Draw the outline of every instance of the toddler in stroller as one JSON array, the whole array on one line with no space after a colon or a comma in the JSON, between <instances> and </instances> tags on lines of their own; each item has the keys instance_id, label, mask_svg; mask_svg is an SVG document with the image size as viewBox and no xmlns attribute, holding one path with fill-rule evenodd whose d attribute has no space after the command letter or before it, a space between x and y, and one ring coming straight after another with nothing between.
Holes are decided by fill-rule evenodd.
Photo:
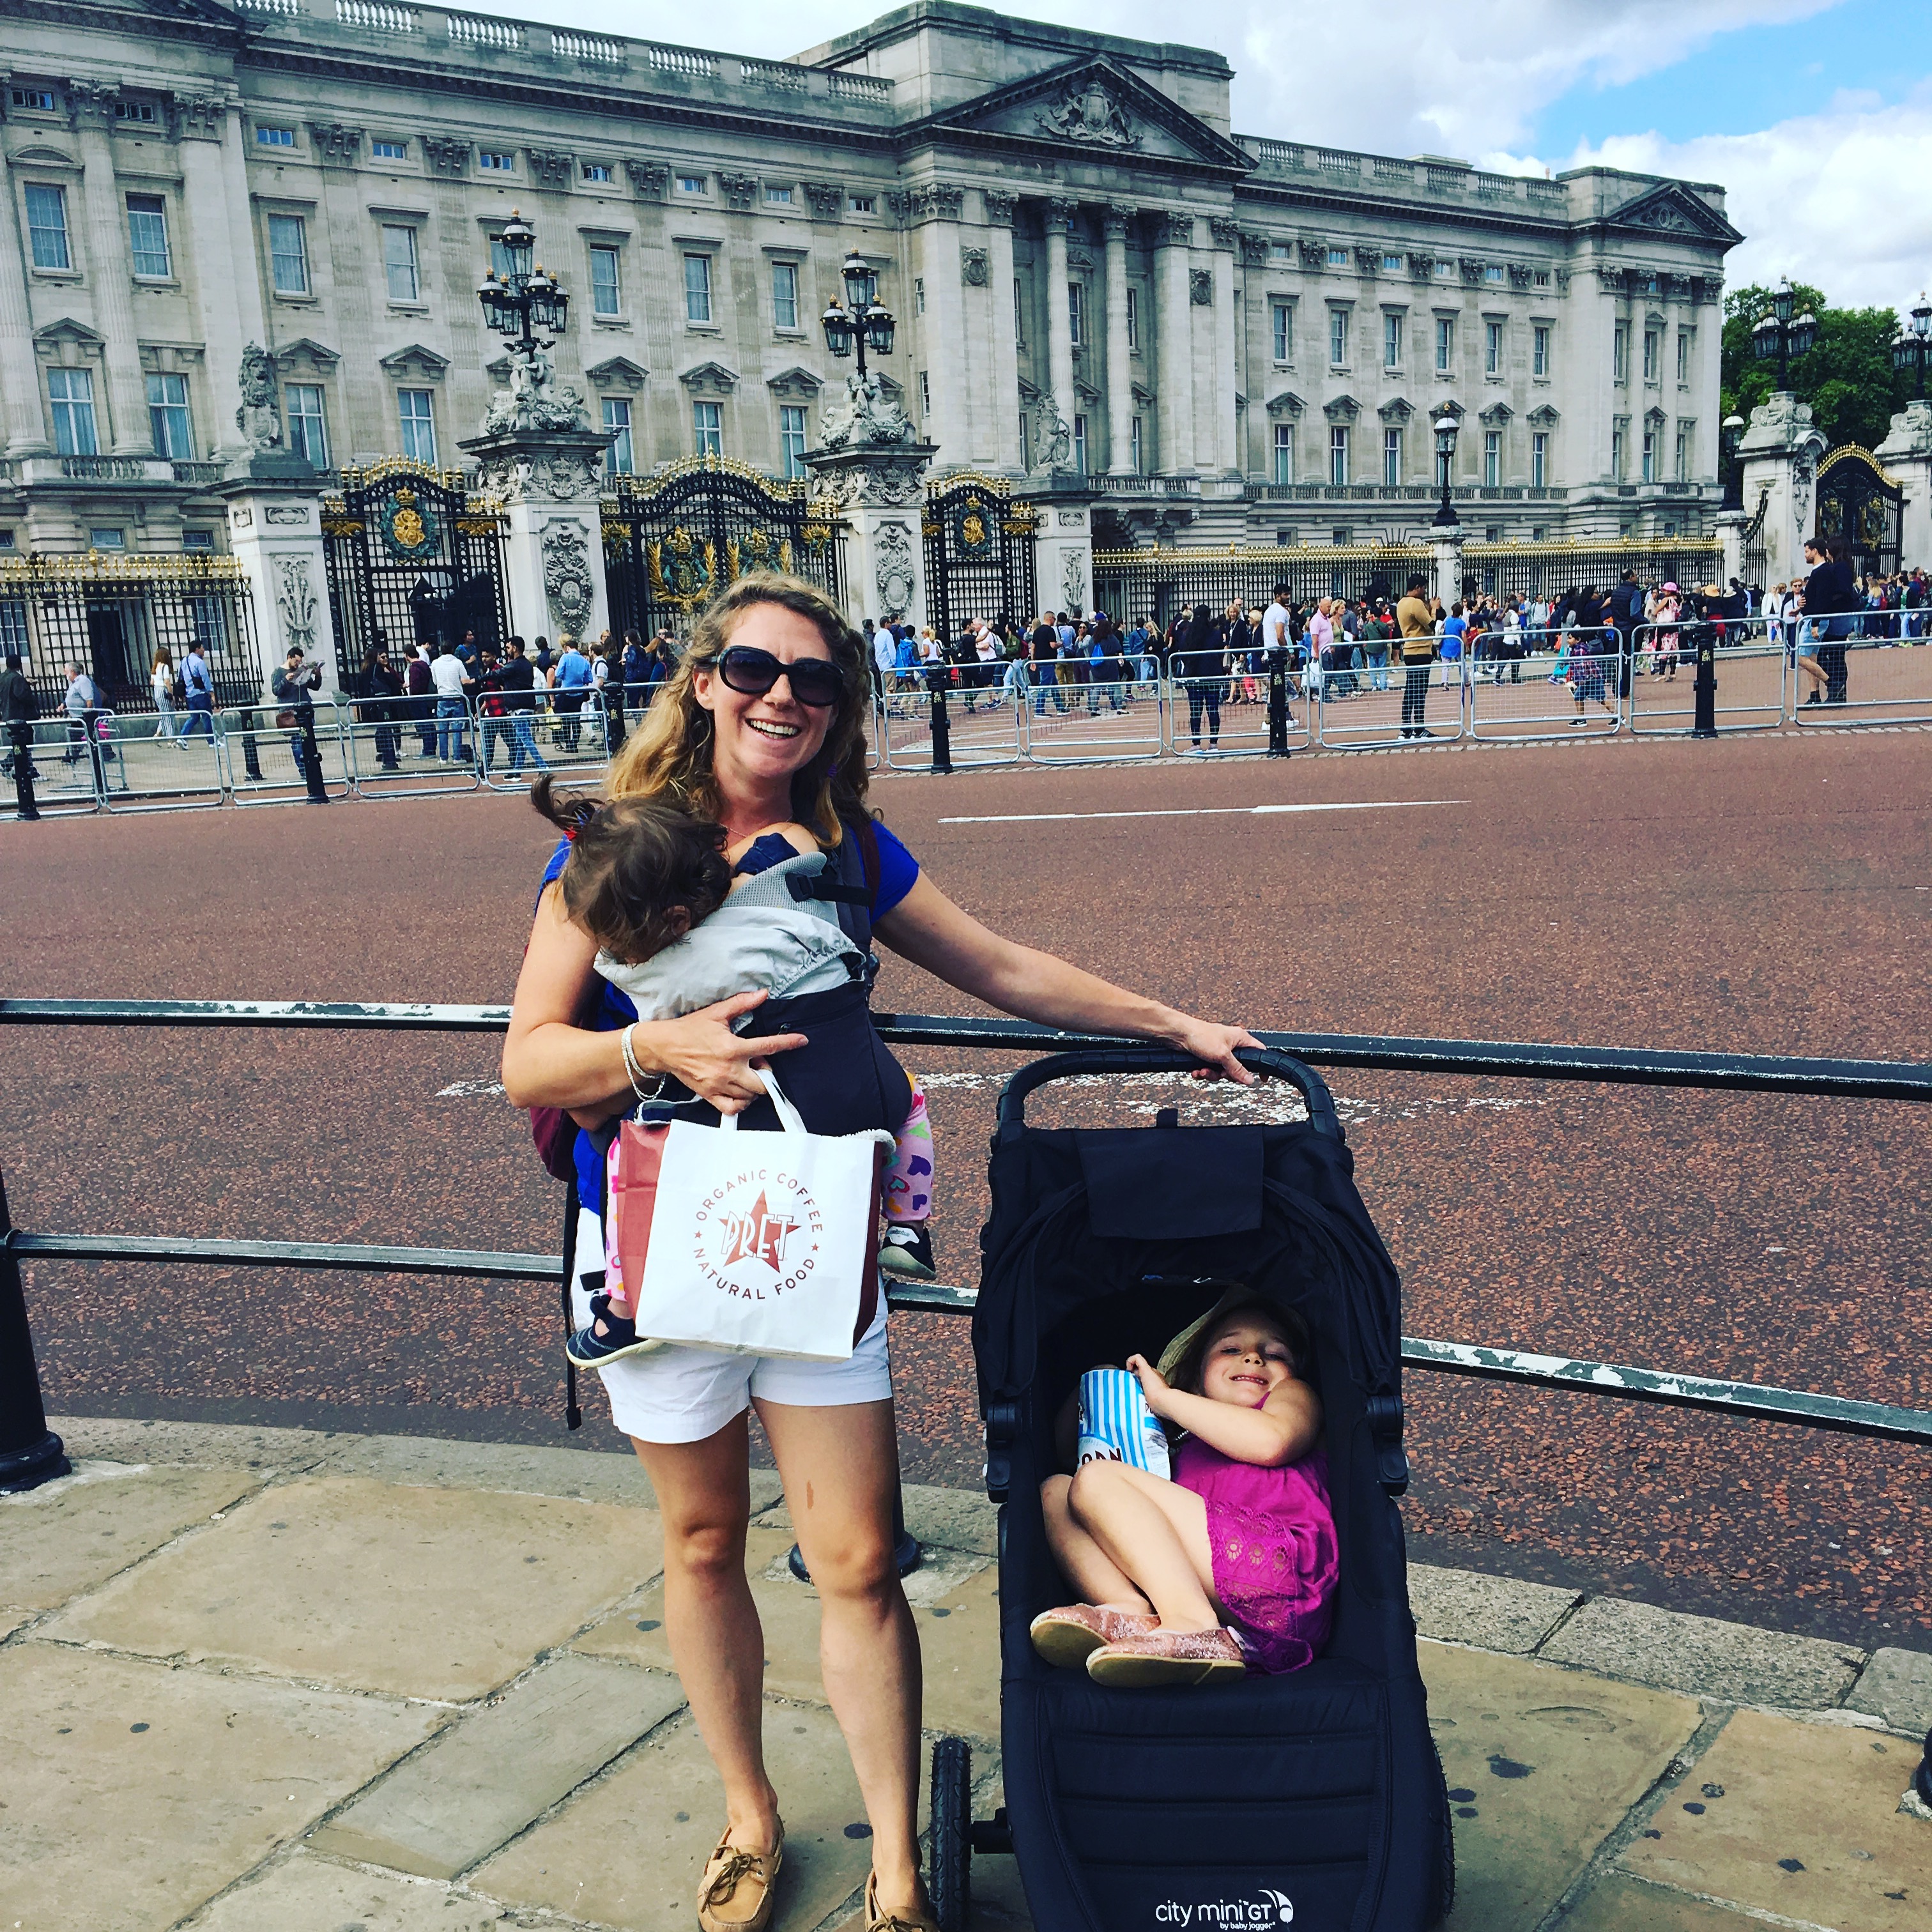
<instances>
[{"instance_id":1,"label":"toddler in stroller","mask_svg":"<svg viewBox=\"0 0 1932 1932\"><path fill-rule=\"evenodd\" d=\"M1067 1578L1091 1600L1042 1612L1030 1627L1034 1646L1048 1663L1084 1667L1094 1682L1116 1687L1205 1683L1256 1670L1279 1672L1306 1665L1326 1640L1338 1569L1335 1527L1328 1498L1319 1400L1298 1372L1310 1357L1306 1327L1293 1310L1272 1308L1238 1287L1172 1340L1156 1366L1138 1354L1127 1360L1151 1413L1179 1436L1172 1480L1122 1460L1090 1459L1071 1477L1055 1474L1041 1486L1048 1542Z\"/></svg>"}]
</instances>

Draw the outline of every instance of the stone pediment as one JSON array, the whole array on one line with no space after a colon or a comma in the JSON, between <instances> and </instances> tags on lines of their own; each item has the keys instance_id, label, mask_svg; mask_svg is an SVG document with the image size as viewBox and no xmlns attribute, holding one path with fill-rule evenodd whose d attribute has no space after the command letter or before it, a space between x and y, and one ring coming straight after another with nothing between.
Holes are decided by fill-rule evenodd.
<instances>
[{"instance_id":1,"label":"stone pediment","mask_svg":"<svg viewBox=\"0 0 1932 1932\"><path fill-rule=\"evenodd\" d=\"M1506 425L1513 418L1514 412L1507 404L1498 401L1483 410L1480 413L1479 420L1486 425L1492 428L1501 428Z\"/></svg>"},{"instance_id":2,"label":"stone pediment","mask_svg":"<svg viewBox=\"0 0 1932 1932\"><path fill-rule=\"evenodd\" d=\"M1673 182L1660 183L1603 217L1604 226L1613 229L1732 246L1743 241L1743 235L1683 184Z\"/></svg>"},{"instance_id":3,"label":"stone pediment","mask_svg":"<svg viewBox=\"0 0 1932 1932\"><path fill-rule=\"evenodd\" d=\"M910 143L961 137L981 150L1018 147L1048 151L1060 162L1078 155L1118 164L1133 161L1194 164L1246 174L1257 164L1246 151L1120 64L1106 57L1079 56L1048 70L1009 84L915 124L905 131Z\"/></svg>"},{"instance_id":4,"label":"stone pediment","mask_svg":"<svg viewBox=\"0 0 1932 1932\"><path fill-rule=\"evenodd\" d=\"M634 392L642 388L649 375L647 369L626 356L611 357L585 370L586 379L600 387L622 387Z\"/></svg>"},{"instance_id":5,"label":"stone pediment","mask_svg":"<svg viewBox=\"0 0 1932 1932\"><path fill-rule=\"evenodd\" d=\"M1284 392L1270 398L1266 404L1266 412L1271 418L1298 418L1304 412L1304 404L1300 397L1291 392Z\"/></svg>"},{"instance_id":6,"label":"stone pediment","mask_svg":"<svg viewBox=\"0 0 1932 1932\"><path fill-rule=\"evenodd\" d=\"M1377 414L1385 424L1400 425L1408 422L1415 412L1412 406L1405 398L1396 398L1378 406Z\"/></svg>"},{"instance_id":7,"label":"stone pediment","mask_svg":"<svg viewBox=\"0 0 1932 1932\"><path fill-rule=\"evenodd\" d=\"M1560 420L1560 414L1552 406L1544 404L1530 412L1526 418L1529 424L1538 428L1552 428Z\"/></svg>"},{"instance_id":8,"label":"stone pediment","mask_svg":"<svg viewBox=\"0 0 1932 1932\"><path fill-rule=\"evenodd\" d=\"M305 336L291 342L276 352L275 358L278 368L285 372L293 370L326 372L333 369L340 359L338 352Z\"/></svg>"},{"instance_id":9,"label":"stone pediment","mask_svg":"<svg viewBox=\"0 0 1932 1932\"><path fill-rule=\"evenodd\" d=\"M413 344L380 358L379 365L392 376L409 380L439 380L449 366L449 358L420 344Z\"/></svg>"},{"instance_id":10,"label":"stone pediment","mask_svg":"<svg viewBox=\"0 0 1932 1932\"><path fill-rule=\"evenodd\" d=\"M736 374L715 361L707 361L681 373L679 380L698 397L728 395L735 388L739 380Z\"/></svg>"},{"instance_id":11,"label":"stone pediment","mask_svg":"<svg viewBox=\"0 0 1932 1932\"><path fill-rule=\"evenodd\" d=\"M823 380L802 367L796 365L766 379L766 386L777 398L783 400L809 404L824 386Z\"/></svg>"},{"instance_id":12,"label":"stone pediment","mask_svg":"<svg viewBox=\"0 0 1932 1932\"><path fill-rule=\"evenodd\" d=\"M1360 414L1360 405L1352 397L1346 394L1328 402L1324 407L1323 413L1330 422L1334 424L1353 423Z\"/></svg>"},{"instance_id":13,"label":"stone pediment","mask_svg":"<svg viewBox=\"0 0 1932 1932\"><path fill-rule=\"evenodd\" d=\"M98 331L71 316L59 318L36 331L33 340L44 348L57 349L67 344L86 350L100 350L105 347L105 338Z\"/></svg>"}]
</instances>

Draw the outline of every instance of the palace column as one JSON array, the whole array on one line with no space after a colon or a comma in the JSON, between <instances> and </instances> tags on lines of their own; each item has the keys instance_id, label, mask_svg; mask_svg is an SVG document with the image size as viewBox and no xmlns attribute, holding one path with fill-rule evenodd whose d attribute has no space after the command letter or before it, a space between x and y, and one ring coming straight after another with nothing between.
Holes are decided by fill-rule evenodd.
<instances>
[{"instance_id":1,"label":"palace column","mask_svg":"<svg viewBox=\"0 0 1932 1932\"><path fill-rule=\"evenodd\" d=\"M965 319L960 224L964 190L957 185L923 182L912 190L910 216L914 228L910 254L925 289L926 313L919 320L916 340L919 358L926 367L931 397L921 428L925 440L938 446L940 461L950 466L968 464L973 454L969 428L970 360L965 352Z\"/></svg>"},{"instance_id":2,"label":"palace column","mask_svg":"<svg viewBox=\"0 0 1932 1932\"><path fill-rule=\"evenodd\" d=\"M229 102L220 96L177 98L177 147L183 175L183 208L191 247L191 271L203 344L212 439L208 454L224 460L248 455L252 447L228 404L239 394L241 358L244 345L254 342L266 348L257 259L251 240L236 254L237 224L231 204L233 193L224 147L238 156L241 137L238 125L230 139ZM241 236L250 235L244 183Z\"/></svg>"},{"instance_id":3,"label":"palace column","mask_svg":"<svg viewBox=\"0 0 1932 1932\"><path fill-rule=\"evenodd\" d=\"M1159 321L1156 351L1160 472L1169 475L1191 472L1195 468L1194 392L1190 257L1195 220L1191 214L1169 212L1156 217L1155 281Z\"/></svg>"},{"instance_id":4,"label":"palace column","mask_svg":"<svg viewBox=\"0 0 1932 1932\"><path fill-rule=\"evenodd\" d=\"M152 457L153 448L131 291L128 240L118 200L111 136L117 89L104 83L70 81L67 91L83 161L87 264L105 346L112 454Z\"/></svg>"},{"instance_id":5,"label":"palace column","mask_svg":"<svg viewBox=\"0 0 1932 1932\"><path fill-rule=\"evenodd\" d=\"M27 292L28 280L15 188L0 165L0 388L5 399L5 452L12 458L45 452L49 447L40 400L40 378L33 350L32 316Z\"/></svg>"},{"instance_id":6,"label":"palace column","mask_svg":"<svg viewBox=\"0 0 1932 1932\"><path fill-rule=\"evenodd\" d=\"M1076 410L1069 290L1068 225L1077 210L1076 201L1056 196L1046 200L1044 205L1048 260L1048 316L1049 385L1054 406L1070 431Z\"/></svg>"},{"instance_id":7,"label":"palace column","mask_svg":"<svg viewBox=\"0 0 1932 1932\"><path fill-rule=\"evenodd\" d=\"M1012 231L1017 196L1008 190L990 188L982 190L987 232L992 322L992 394L994 420L991 444L998 466L1016 472L1022 467L1018 372L1017 322L1013 296L1015 272Z\"/></svg>"},{"instance_id":8,"label":"palace column","mask_svg":"<svg viewBox=\"0 0 1932 1932\"><path fill-rule=\"evenodd\" d=\"M1110 204L1103 211L1105 238L1106 351L1106 404L1108 440L1107 470L1112 475L1130 475L1134 469L1132 433L1133 407L1129 337L1126 233L1137 211L1130 205Z\"/></svg>"},{"instance_id":9,"label":"palace column","mask_svg":"<svg viewBox=\"0 0 1932 1932\"><path fill-rule=\"evenodd\" d=\"M1235 252L1240 243L1238 227L1232 220L1215 218L1209 224L1214 248L1212 266L1213 407L1210 413L1211 460L1214 469L1232 473L1240 467L1237 446L1238 416L1236 399L1239 390L1234 286Z\"/></svg>"}]
</instances>

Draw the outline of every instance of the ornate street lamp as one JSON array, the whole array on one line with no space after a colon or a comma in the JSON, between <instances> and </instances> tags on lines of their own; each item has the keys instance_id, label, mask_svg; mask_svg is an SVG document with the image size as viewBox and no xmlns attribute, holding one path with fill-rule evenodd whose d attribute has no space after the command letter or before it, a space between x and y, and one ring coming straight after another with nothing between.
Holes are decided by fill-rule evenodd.
<instances>
[{"instance_id":1,"label":"ornate street lamp","mask_svg":"<svg viewBox=\"0 0 1932 1932\"><path fill-rule=\"evenodd\" d=\"M548 348L566 326L568 298L560 282L534 261L535 232L514 209L510 221L490 240L502 253L504 265L501 274L494 267L487 272L476 292L489 328L512 338L512 352L528 364L532 363L539 347Z\"/></svg>"},{"instance_id":2,"label":"ornate street lamp","mask_svg":"<svg viewBox=\"0 0 1932 1932\"><path fill-rule=\"evenodd\" d=\"M1795 316L1796 296L1787 277L1784 277L1774 294L1772 310L1762 316L1752 331L1753 351L1759 362L1777 361L1778 367L1778 389L1781 392L1789 391L1789 363L1790 358L1808 353L1816 341L1817 318L1808 310Z\"/></svg>"},{"instance_id":3,"label":"ornate street lamp","mask_svg":"<svg viewBox=\"0 0 1932 1932\"><path fill-rule=\"evenodd\" d=\"M862 382L866 374L866 350L868 344L876 356L890 356L892 350L896 319L877 301L877 275L855 250L847 256L842 271L847 298L842 304L835 300L824 313L822 325L828 349L833 356L843 359L856 351L858 375Z\"/></svg>"},{"instance_id":4,"label":"ornate street lamp","mask_svg":"<svg viewBox=\"0 0 1932 1932\"><path fill-rule=\"evenodd\" d=\"M1893 345L1894 368L1901 373L1912 372L1916 379L1915 400L1925 400L1927 368L1932 358L1932 305L1922 291L1917 304L1910 313L1909 320L1902 324Z\"/></svg>"},{"instance_id":5,"label":"ornate street lamp","mask_svg":"<svg viewBox=\"0 0 1932 1932\"><path fill-rule=\"evenodd\" d=\"M1456 418L1446 407L1434 422L1433 428L1442 495L1441 502L1432 520L1433 527L1454 527L1460 522L1451 500L1451 485L1454 455L1459 428Z\"/></svg>"},{"instance_id":6,"label":"ornate street lamp","mask_svg":"<svg viewBox=\"0 0 1932 1932\"><path fill-rule=\"evenodd\" d=\"M1720 428L1720 443L1724 468L1724 495L1721 508L1726 510L1737 510L1743 508L1742 464L1738 459L1738 448L1746 425L1743 418L1734 414L1724 418Z\"/></svg>"}]
</instances>

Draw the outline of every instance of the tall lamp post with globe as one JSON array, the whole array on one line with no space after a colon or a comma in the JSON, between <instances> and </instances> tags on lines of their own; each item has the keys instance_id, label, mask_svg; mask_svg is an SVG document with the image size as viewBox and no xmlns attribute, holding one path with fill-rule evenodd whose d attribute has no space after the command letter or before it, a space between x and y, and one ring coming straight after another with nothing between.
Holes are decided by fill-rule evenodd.
<instances>
[{"instance_id":1,"label":"tall lamp post with globe","mask_svg":"<svg viewBox=\"0 0 1932 1932\"><path fill-rule=\"evenodd\" d=\"M1900 374L1911 374L1915 378L1913 400L1925 400L1928 364L1932 364L1932 304L1922 291L1906 320L1901 325L1892 347L1894 369Z\"/></svg>"},{"instance_id":2,"label":"tall lamp post with globe","mask_svg":"<svg viewBox=\"0 0 1932 1932\"><path fill-rule=\"evenodd\" d=\"M1760 318L1751 332L1754 356L1761 362L1774 360L1778 364L1778 388L1781 393L1790 391L1790 360L1808 354L1816 343L1817 319L1809 310L1796 314L1796 297L1787 277L1783 277L1773 296L1772 309Z\"/></svg>"}]
</instances>

